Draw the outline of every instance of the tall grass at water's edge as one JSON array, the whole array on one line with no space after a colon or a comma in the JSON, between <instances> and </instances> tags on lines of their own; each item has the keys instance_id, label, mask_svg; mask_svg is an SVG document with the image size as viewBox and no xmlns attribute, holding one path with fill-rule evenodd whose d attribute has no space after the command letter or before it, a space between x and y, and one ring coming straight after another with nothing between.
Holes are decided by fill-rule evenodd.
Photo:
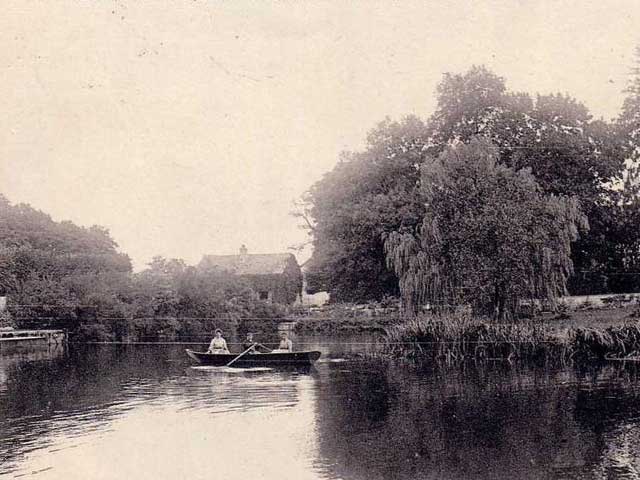
<instances>
[{"instance_id":1,"label":"tall grass at water's edge","mask_svg":"<svg viewBox=\"0 0 640 480\"><path fill-rule=\"evenodd\" d=\"M530 322L502 324L463 315L430 316L414 319L387 329L383 341L383 351L390 356L417 359L460 361L467 359L516 359L566 362L576 358L589 359L619 358L640 356L640 321L601 329L593 328L572 328L562 335L550 325Z\"/></svg>"},{"instance_id":2,"label":"tall grass at water's edge","mask_svg":"<svg viewBox=\"0 0 640 480\"><path fill-rule=\"evenodd\" d=\"M638 359L640 356L640 321L616 326L611 326L605 329L587 328L575 328L569 331L570 343L574 356L587 357L591 357L600 359L607 358L633 358Z\"/></svg>"}]
</instances>

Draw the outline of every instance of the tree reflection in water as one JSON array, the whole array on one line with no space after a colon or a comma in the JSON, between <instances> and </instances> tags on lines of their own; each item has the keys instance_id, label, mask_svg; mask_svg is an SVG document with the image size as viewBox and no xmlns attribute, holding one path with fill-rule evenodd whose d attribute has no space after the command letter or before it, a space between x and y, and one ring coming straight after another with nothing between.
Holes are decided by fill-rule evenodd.
<instances>
[{"instance_id":1,"label":"tree reflection in water","mask_svg":"<svg viewBox=\"0 0 640 480\"><path fill-rule=\"evenodd\" d=\"M90 474L92 469L77 470L83 459L89 458L109 478L197 478L210 470L211 463L228 478L390 479L545 478L639 478L640 438L639 370L635 364L610 364L583 368L546 368L495 363L449 367L420 367L378 360L319 363L312 371L272 372L232 376L191 369L182 348L153 346L74 349L67 355L0 358L0 474L40 471L39 478L60 478L61 473Z\"/></svg>"},{"instance_id":2,"label":"tree reflection in water","mask_svg":"<svg viewBox=\"0 0 640 480\"><path fill-rule=\"evenodd\" d=\"M350 366L351 371L335 375L333 381L322 384L318 398L320 441L320 456L333 459L334 476L345 479L492 478L638 478L639 436L636 432L639 420L640 406L637 401L638 370L634 365L606 365L583 371L572 369L551 369L491 364L451 368L408 368L404 365L364 364Z\"/></svg>"}]
</instances>

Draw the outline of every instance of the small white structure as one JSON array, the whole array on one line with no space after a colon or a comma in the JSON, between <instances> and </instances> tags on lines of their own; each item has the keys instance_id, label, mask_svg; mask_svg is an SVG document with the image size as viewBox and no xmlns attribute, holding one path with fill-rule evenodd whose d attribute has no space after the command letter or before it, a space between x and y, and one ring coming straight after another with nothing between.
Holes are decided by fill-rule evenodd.
<instances>
[{"instance_id":1,"label":"small white structure","mask_svg":"<svg viewBox=\"0 0 640 480\"><path fill-rule=\"evenodd\" d=\"M0 296L0 312L2 312L6 310L7 306L7 297L5 296Z\"/></svg>"},{"instance_id":2,"label":"small white structure","mask_svg":"<svg viewBox=\"0 0 640 480\"><path fill-rule=\"evenodd\" d=\"M328 292L317 292L312 294L307 292L307 277L306 279L308 260L301 265L302 276L303 275L302 293L297 302L296 303L303 306L321 306L325 305L329 302L330 296Z\"/></svg>"},{"instance_id":3,"label":"small white structure","mask_svg":"<svg viewBox=\"0 0 640 480\"><path fill-rule=\"evenodd\" d=\"M586 306L587 305L600 308L604 307L612 301L618 300L619 303L627 303L631 304L635 302L640 302L640 293L627 293L625 294L598 294L592 295L570 296L561 297L558 302L566 304L569 307L574 309Z\"/></svg>"},{"instance_id":4,"label":"small white structure","mask_svg":"<svg viewBox=\"0 0 640 480\"><path fill-rule=\"evenodd\" d=\"M304 306L322 306L328 303L330 298L329 293L325 292L319 292L312 294L306 292L303 286L303 291L301 299L300 304Z\"/></svg>"}]
</instances>

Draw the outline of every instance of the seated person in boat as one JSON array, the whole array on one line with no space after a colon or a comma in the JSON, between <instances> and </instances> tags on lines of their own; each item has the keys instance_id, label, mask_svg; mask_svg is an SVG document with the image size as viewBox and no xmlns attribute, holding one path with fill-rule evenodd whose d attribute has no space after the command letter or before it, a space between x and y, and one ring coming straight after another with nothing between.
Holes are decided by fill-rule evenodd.
<instances>
[{"instance_id":1,"label":"seated person in boat","mask_svg":"<svg viewBox=\"0 0 640 480\"><path fill-rule=\"evenodd\" d=\"M253 333L249 332L246 337L242 343L242 351L247 350L251 348L251 351L248 353L260 353L260 349L268 351L268 349L256 342L253 338Z\"/></svg>"},{"instance_id":2,"label":"seated person in boat","mask_svg":"<svg viewBox=\"0 0 640 480\"><path fill-rule=\"evenodd\" d=\"M214 338L212 339L207 353L222 354L228 354L230 353L227 347L226 340L222 336L222 332L220 329L216 329Z\"/></svg>"},{"instance_id":3,"label":"seated person in boat","mask_svg":"<svg viewBox=\"0 0 640 480\"><path fill-rule=\"evenodd\" d=\"M293 348L292 341L288 338L288 334L286 332L282 332L280 335L281 339L278 348L272 351L272 353L286 353L293 352Z\"/></svg>"}]
</instances>

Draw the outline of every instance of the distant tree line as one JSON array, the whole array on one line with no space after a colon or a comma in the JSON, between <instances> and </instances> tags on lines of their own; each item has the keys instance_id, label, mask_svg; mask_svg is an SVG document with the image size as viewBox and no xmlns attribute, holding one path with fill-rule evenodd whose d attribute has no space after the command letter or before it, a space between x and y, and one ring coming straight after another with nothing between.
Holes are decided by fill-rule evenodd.
<instances>
[{"instance_id":1,"label":"distant tree line","mask_svg":"<svg viewBox=\"0 0 640 480\"><path fill-rule=\"evenodd\" d=\"M130 258L117 250L117 246L106 229L96 226L84 228L67 221L55 222L46 214L23 204L14 206L0 194L0 295L9 295L8 311L15 326L23 328L67 328L80 340L157 340L161 338L182 338L210 334L214 328L223 324L237 324L245 318L279 318L283 313L279 307L257 300L250 288L242 279L220 271L200 271L181 260L155 257L143 272L133 273Z\"/></svg>"},{"instance_id":2,"label":"distant tree line","mask_svg":"<svg viewBox=\"0 0 640 480\"><path fill-rule=\"evenodd\" d=\"M339 163L306 193L296 214L304 218L313 243L313 254L308 266L308 286L313 291L329 291L334 301L362 302L401 295L407 305L467 302L502 316L510 314L517 299L534 297L553 300L567 288L573 294L640 291L640 171L640 48L637 61L620 116L612 122L592 118L585 105L567 95L532 95L507 90L505 80L483 67L474 67L463 74L446 74L437 88L437 109L426 121L410 115L399 121L384 120L369 135L364 151L343 153Z\"/></svg>"}]
</instances>

